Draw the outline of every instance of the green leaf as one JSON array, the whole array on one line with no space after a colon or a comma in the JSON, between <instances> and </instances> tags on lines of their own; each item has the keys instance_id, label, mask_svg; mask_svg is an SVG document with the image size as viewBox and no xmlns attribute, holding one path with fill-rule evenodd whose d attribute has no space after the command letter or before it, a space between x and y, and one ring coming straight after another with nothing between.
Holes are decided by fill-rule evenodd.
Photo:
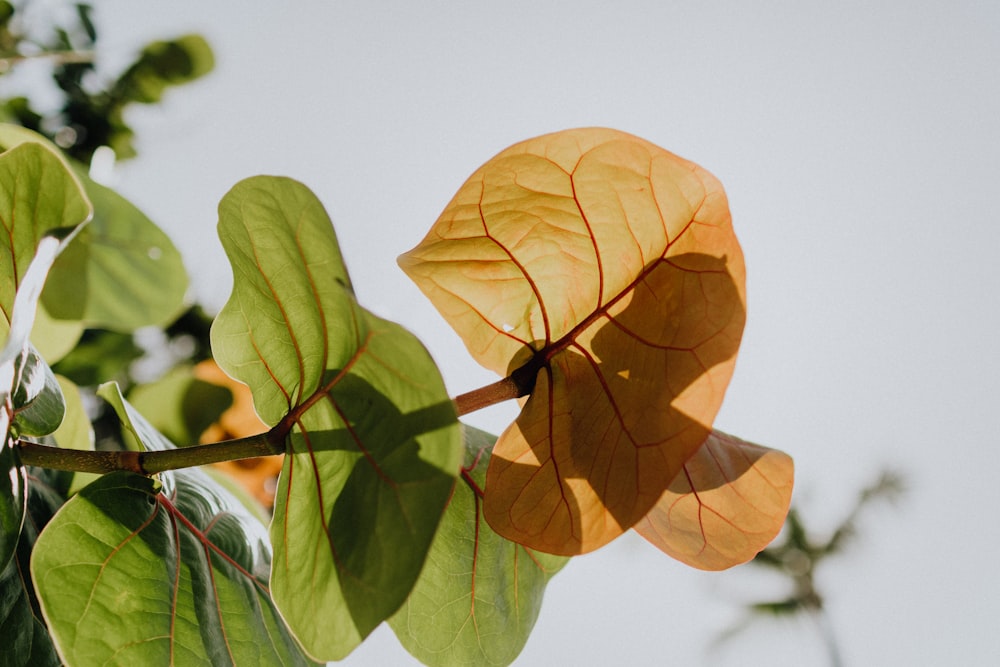
<instances>
[{"instance_id":1,"label":"green leaf","mask_svg":"<svg viewBox=\"0 0 1000 667\"><path fill-rule=\"evenodd\" d=\"M27 665L34 667L57 667L61 664L38 609L38 602L29 574L29 563L31 551L39 533L64 501L63 496L56 491L54 483L61 473L39 469L31 469L27 504L27 519L17 547L16 559L8 563L5 569L0 570L0 634L4 639L3 649L0 653L0 667L20 667Z\"/></svg>"},{"instance_id":2,"label":"green leaf","mask_svg":"<svg viewBox=\"0 0 1000 667\"><path fill-rule=\"evenodd\" d=\"M9 434L9 423L6 409L0 409L0 433L5 434L0 445L0 570L6 567L13 557L24 522L27 494L24 468L20 465L13 448L13 439Z\"/></svg>"},{"instance_id":3,"label":"green leaf","mask_svg":"<svg viewBox=\"0 0 1000 667\"><path fill-rule=\"evenodd\" d=\"M82 490L62 508L39 539L32 558L31 571L42 608L61 653L68 663L165 664L309 664L279 616L266 585L270 558L265 529L238 500L197 468L160 474L161 482L126 472L107 474ZM142 450L162 450L173 446L124 400L115 384L106 384L97 393L109 402Z\"/></svg>"},{"instance_id":4,"label":"green leaf","mask_svg":"<svg viewBox=\"0 0 1000 667\"><path fill-rule=\"evenodd\" d=\"M188 285L188 277L180 254L167 235L137 208L115 192L92 181L82 166L73 165L94 206L93 219L62 252L52 268L42 299L49 314L56 319L82 321L86 326L128 332L143 326L163 326L174 320L182 310Z\"/></svg>"},{"instance_id":5,"label":"green leaf","mask_svg":"<svg viewBox=\"0 0 1000 667\"><path fill-rule=\"evenodd\" d=\"M196 79L210 72L214 66L214 57L210 47L204 38L196 34L189 34L173 40L152 42L145 47L137 60L116 82L114 91L124 102L155 103L160 100L166 88L171 85L179 85Z\"/></svg>"},{"instance_id":6,"label":"green leaf","mask_svg":"<svg viewBox=\"0 0 1000 667\"><path fill-rule=\"evenodd\" d=\"M18 384L12 396L14 411L14 426L19 434L37 436L46 435L55 431L63 421L66 407L61 389L53 372L30 344L27 353L19 357L15 366L15 373L18 378Z\"/></svg>"},{"instance_id":7,"label":"green leaf","mask_svg":"<svg viewBox=\"0 0 1000 667\"><path fill-rule=\"evenodd\" d=\"M212 328L213 349L220 367L252 388L256 410L264 421L286 431L288 452L279 482L271 539L275 549L272 583L275 602L308 653L318 660L341 659L403 603L418 576L462 460L460 430L438 370L421 344L400 326L372 315L356 303L330 221L318 200L305 186L286 178L257 177L238 183L220 203L219 233L234 270L234 291Z\"/></svg>"},{"instance_id":8,"label":"green leaf","mask_svg":"<svg viewBox=\"0 0 1000 667\"><path fill-rule=\"evenodd\" d=\"M82 322L76 321L57 320L48 314L44 306L40 304L36 312L30 339L41 356L51 365L62 359L74 349L84 332L85 327Z\"/></svg>"},{"instance_id":9,"label":"green leaf","mask_svg":"<svg viewBox=\"0 0 1000 667\"><path fill-rule=\"evenodd\" d=\"M568 558L550 555L528 549L495 533L483 519L482 496L491 449L497 437L466 426L466 465L445 513L421 576L405 604L389 622L403 646L415 657L428 666L467 665L509 665L523 648L538 616L545 587L552 576L567 563Z\"/></svg>"},{"instance_id":10,"label":"green leaf","mask_svg":"<svg viewBox=\"0 0 1000 667\"><path fill-rule=\"evenodd\" d=\"M105 475L68 501L38 540L31 562L32 575L43 610L61 654L69 664L307 664L271 603L265 581L268 563L264 529L236 502L213 487L206 476L195 470L175 474L175 489L170 498L161 493L155 480L124 472Z\"/></svg>"},{"instance_id":11,"label":"green leaf","mask_svg":"<svg viewBox=\"0 0 1000 667\"><path fill-rule=\"evenodd\" d=\"M0 309L4 316L0 321L5 334L10 324L14 297L29 266L40 250L39 245L43 237L49 234L64 239L89 218L92 208L80 184L67 167L65 161L38 138L38 141L27 140L0 154L0 223L8 241L0 246ZM0 147L9 139L8 132L0 131ZM42 281L58 249L55 249L42 274Z\"/></svg>"}]
</instances>

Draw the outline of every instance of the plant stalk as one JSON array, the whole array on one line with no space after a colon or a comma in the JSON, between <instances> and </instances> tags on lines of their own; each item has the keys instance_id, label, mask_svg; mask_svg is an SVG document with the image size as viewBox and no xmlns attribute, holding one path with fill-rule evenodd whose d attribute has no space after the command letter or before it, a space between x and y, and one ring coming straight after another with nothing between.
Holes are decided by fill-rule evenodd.
<instances>
[{"instance_id":1,"label":"plant stalk","mask_svg":"<svg viewBox=\"0 0 1000 667\"><path fill-rule=\"evenodd\" d=\"M17 441L17 451L22 464L60 470L104 474L115 471L123 470L145 475L150 475L170 470L203 465L225 461L280 454L284 452L283 441L273 439L272 432L216 443L159 451L89 451L57 448L26 441Z\"/></svg>"},{"instance_id":2,"label":"plant stalk","mask_svg":"<svg viewBox=\"0 0 1000 667\"><path fill-rule=\"evenodd\" d=\"M241 459L282 454L285 450L285 438L292 428L294 419L291 414L268 432L247 437L208 444L156 451L92 451L67 449L21 440L16 443L16 449L22 464L59 470L104 474L121 470L150 475L165 471ZM530 375L519 372L491 384L458 396L452 399L459 417L492 405L529 394L532 388L535 368Z\"/></svg>"},{"instance_id":3,"label":"plant stalk","mask_svg":"<svg viewBox=\"0 0 1000 667\"><path fill-rule=\"evenodd\" d=\"M491 384L460 395L452 399L459 417L504 401L520 397L524 395L518 385L510 376Z\"/></svg>"}]
</instances>

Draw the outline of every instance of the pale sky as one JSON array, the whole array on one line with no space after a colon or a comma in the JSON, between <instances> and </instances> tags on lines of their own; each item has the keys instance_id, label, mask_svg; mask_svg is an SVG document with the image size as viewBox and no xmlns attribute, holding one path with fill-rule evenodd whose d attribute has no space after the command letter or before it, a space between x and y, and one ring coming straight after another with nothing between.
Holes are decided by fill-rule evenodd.
<instances>
[{"instance_id":1,"label":"pale sky","mask_svg":"<svg viewBox=\"0 0 1000 667\"><path fill-rule=\"evenodd\" d=\"M230 271L215 233L217 202L238 179L261 173L293 176L317 192L333 219L361 304L414 330L436 357L453 396L496 379L470 359L433 308L396 266L395 257L418 242L468 175L496 152L520 140L571 126L604 125L637 134L711 170L726 187L748 268L748 322L735 375L716 425L732 434L789 452L797 464L796 502L815 529L830 528L884 465L904 471L911 490L898 507L880 506L869 515L852 550L819 573L846 665L1000 665L1000 518L1000 449L995 429L999 385L1000 223L1000 5L994 1L900 2L297 2L98 2L95 16L109 62L123 62L145 41L198 30L216 50L217 70L206 80L168 95L166 105L132 114L141 157L119 167L117 187L174 237L194 277L196 298L217 309L229 295ZM594 554L576 559L551 582L535 632L516 665L826 665L821 641L807 622L762 622L713 653L711 639L739 618L739 603L784 596L783 586L747 569L709 575L678 564L637 538L627 537ZM346 660L347 665L415 665L385 627ZM472 416L468 421L499 433L515 412L508 406Z\"/></svg>"}]
</instances>

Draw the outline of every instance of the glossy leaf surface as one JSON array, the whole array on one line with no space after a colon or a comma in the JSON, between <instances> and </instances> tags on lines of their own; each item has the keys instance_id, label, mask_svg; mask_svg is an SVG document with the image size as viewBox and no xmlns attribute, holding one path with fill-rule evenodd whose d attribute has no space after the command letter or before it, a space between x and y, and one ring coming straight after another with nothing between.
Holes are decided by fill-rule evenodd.
<instances>
[{"instance_id":1,"label":"glossy leaf surface","mask_svg":"<svg viewBox=\"0 0 1000 667\"><path fill-rule=\"evenodd\" d=\"M38 602L29 572L29 562L32 548L39 534L51 517L65 500L56 488L58 479L63 473L32 468L29 475L26 522L17 547L16 558L10 561L5 569L0 569L0 635L3 639L3 649L0 653L0 666L58 667L62 664L58 657L43 620L38 612Z\"/></svg>"},{"instance_id":2,"label":"glossy leaf surface","mask_svg":"<svg viewBox=\"0 0 1000 667\"><path fill-rule=\"evenodd\" d=\"M9 433L9 420L6 409L0 409L0 434L3 434L3 440L0 444L0 571L12 561L22 529L26 510L27 488L24 469L18 460L12 445L13 438Z\"/></svg>"},{"instance_id":3,"label":"glossy leaf surface","mask_svg":"<svg viewBox=\"0 0 1000 667\"><path fill-rule=\"evenodd\" d=\"M219 233L234 271L234 292L212 327L213 352L221 368L251 387L256 410L266 423L287 430L287 451L277 491L271 537L275 554L271 580L274 598L293 631L313 658L326 660L342 658L403 603L418 576L461 463L462 452L459 426L439 373L423 346L407 331L364 310L355 301L330 221L318 200L301 184L284 178L256 177L237 184L220 203Z\"/></svg>"},{"instance_id":4,"label":"glossy leaf surface","mask_svg":"<svg viewBox=\"0 0 1000 667\"><path fill-rule=\"evenodd\" d=\"M29 346L28 350L15 362L15 374L18 380L17 386L12 396L14 408L14 424L19 434L37 436L50 434L60 426L66 411L65 401L55 375L33 347Z\"/></svg>"},{"instance_id":5,"label":"glossy leaf surface","mask_svg":"<svg viewBox=\"0 0 1000 667\"><path fill-rule=\"evenodd\" d=\"M509 665L523 648L538 616L545 588L550 578L568 562L566 558L535 552L496 534L485 521L482 512L482 494L490 451L497 437L470 427L465 427L466 459L461 480L457 484L439 528L420 578L403 607L389 622L403 646L425 665Z\"/></svg>"},{"instance_id":6,"label":"glossy leaf surface","mask_svg":"<svg viewBox=\"0 0 1000 667\"><path fill-rule=\"evenodd\" d=\"M61 655L71 664L309 664L292 638L271 601L267 585L269 553L264 527L231 495L196 468L161 474L161 482L129 473L109 473L86 487L63 506L36 544L31 564L32 577L44 612ZM173 447L122 398L115 385L105 385L99 393L110 402L124 425L146 450Z\"/></svg>"},{"instance_id":7,"label":"glossy leaf surface","mask_svg":"<svg viewBox=\"0 0 1000 667\"><path fill-rule=\"evenodd\" d=\"M636 531L667 554L691 566L707 570L721 570L749 561L772 541L782 528L791 500L794 472L793 460L782 452L757 445L716 430L684 465L683 469L647 516L635 525Z\"/></svg>"},{"instance_id":8,"label":"glossy leaf surface","mask_svg":"<svg viewBox=\"0 0 1000 667\"><path fill-rule=\"evenodd\" d=\"M744 266L721 184L705 170L646 141L618 131L592 128L561 132L522 142L496 155L468 179L421 243L400 258L400 264L461 336L472 355L483 365L505 376L518 369L536 379L519 417L497 442L488 472L484 512L492 527L503 536L542 551L568 555L590 551L610 541L644 517L709 432L731 374L745 319Z\"/></svg>"}]
</instances>

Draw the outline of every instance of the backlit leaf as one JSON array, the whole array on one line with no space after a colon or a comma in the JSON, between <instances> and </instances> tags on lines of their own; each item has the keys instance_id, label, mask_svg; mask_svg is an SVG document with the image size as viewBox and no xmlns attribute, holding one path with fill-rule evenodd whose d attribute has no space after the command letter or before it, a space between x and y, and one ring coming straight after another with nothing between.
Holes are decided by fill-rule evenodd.
<instances>
[{"instance_id":1,"label":"backlit leaf","mask_svg":"<svg viewBox=\"0 0 1000 667\"><path fill-rule=\"evenodd\" d=\"M8 126L0 126L0 147L14 146L0 154L0 223L5 240L0 246L0 362L0 521L0 571L11 561L24 521L27 494L24 472L13 449L13 422L26 431L36 433L52 432L61 420L62 398L57 386L49 383L51 371L30 348L29 339L46 276L65 239L71 237L90 216L90 205L76 180L59 154L38 136L24 130L11 133Z\"/></svg>"},{"instance_id":2,"label":"backlit leaf","mask_svg":"<svg viewBox=\"0 0 1000 667\"><path fill-rule=\"evenodd\" d=\"M268 424L287 431L286 450L270 533L275 552L271 588L277 605L308 653L318 660L341 659L404 602L418 576L462 461L461 434L439 372L422 345L401 327L372 315L356 303L329 218L314 195L303 185L285 178L255 177L237 184L220 203L219 234L234 270L234 291L212 327L213 352L221 368L250 386L258 414Z\"/></svg>"},{"instance_id":3,"label":"backlit leaf","mask_svg":"<svg viewBox=\"0 0 1000 667\"><path fill-rule=\"evenodd\" d=\"M6 334L10 325L15 296L30 265L42 249L39 245L47 234L61 239L70 235L89 219L92 209L79 181L73 175L64 159L41 137L21 128L14 132L10 126L0 125L0 148L8 148L0 156L0 225L7 241L0 245L0 309L4 317L0 318L0 334ZM41 276L31 288L40 292L46 275L61 247L59 243L49 243L44 251L45 259L36 263L36 272ZM30 319L25 317L29 332L33 322L35 308L33 304ZM37 304L37 295L31 301Z\"/></svg>"},{"instance_id":4,"label":"backlit leaf","mask_svg":"<svg viewBox=\"0 0 1000 667\"><path fill-rule=\"evenodd\" d=\"M708 434L731 375L745 319L744 266L721 184L705 170L642 139L614 130L590 128L550 134L512 146L486 163L463 185L422 242L400 258L400 264L458 332L473 356L483 365L505 376L520 368L520 379L535 377L534 386L516 422L500 436L489 467L484 512L493 529L509 539L546 552L571 555L600 547L643 518Z\"/></svg>"},{"instance_id":5,"label":"backlit leaf","mask_svg":"<svg viewBox=\"0 0 1000 667\"><path fill-rule=\"evenodd\" d=\"M636 531L667 554L689 565L706 570L720 570L749 561L772 541L782 527L790 504L794 472L793 460L782 452L750 443L719 431L713 431L706 441L689 460L648 515L634 526Z\"/></svg>"},{"instance_id":6,"label":"backlit leaf","mask_svg":"<svg viewBox=\"0 0 1000 667\"><path fill-rule=\"evenodd\" d=\"M497 437L466 426L466 462L439 528L420 578L403 607L389 622L403 646L424 664L431 666L466 665L509 665L523 648L538 616L545 587L552 576L568 562L566 558L533 551L497 535L484 520L482 512L482 493L491 449Z\"/></svg>"}]
</instances>

